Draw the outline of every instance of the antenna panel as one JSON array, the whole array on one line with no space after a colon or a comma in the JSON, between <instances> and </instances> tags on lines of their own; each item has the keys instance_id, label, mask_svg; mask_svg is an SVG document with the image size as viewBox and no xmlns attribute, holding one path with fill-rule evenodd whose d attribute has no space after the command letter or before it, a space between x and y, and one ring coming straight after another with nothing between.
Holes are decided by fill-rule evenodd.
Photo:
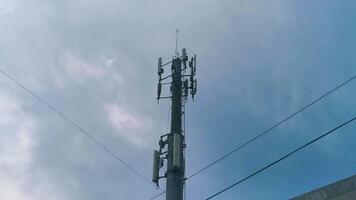
<instances>
[{"instance_id":1,"label":"antenna panel","mask_svg":"<svg viewBox=\"0 0 356 200\"><path fill-rule=\"evenodd\" d=\"M189 85L187 84L189 84L187 79L185 79L184 84L184 96L187 97L188 97L188 95Z\"/></svg>"},{"instance_id":2,"label":"antenna panel","mask_svg":"<svg viewBox=\"0 0 356 200\"><path fill-rule=\"evenodd\" d=\"M159 176L159 165L160 161L159 152L156 150L154 150L153 155L153 166L152 181L157 184L158 184Z\"/></svg>"},{"instance_id":3,"label":"antenna panel","mask_svg":"<svg viewBox=\"0 0 356 200\"><path fill-rule=\"evenodd\" d=\"M182 51L182 57L183 61L189 60L188 59L187 53L185 48L183 48Z\"/></svg>"},{"instance_id":4,"label":"antenna panel","mask_svg":"<svg viewBox=\"0 0 356 200\"><path fill-rule=\"evenodd\" d=\"M179 134L174 134L173 139L174 139L173 144L173 166L179 168L181 168L181 157L182 141L182 136Z\"/></svg>"},{"instance_id":5,"label":"antenna panel","mask_svg":"<svg viewBox=\"0 0 356 200\"><path fill-rule=\"evenodd\" d=\"M157 95L157 99L159 99L161 95L161 93L162 85L160 81L158 84Z\"/></svg>"},{"instance_id":6,"label":"antenna panel","mask_svg":"<svg viewBox=\"0 0 356 200\"><path fill-rule=\"evenodd\" d=\"M194 65L193 69L195 69L193 71L195 75L196 72L196 60L197 58L195 53L194 58Z\"/></svg>"},{"instance_id":7,"label":"antenna panel","mask_svg":"<svg viewBox=\"0 0 356 200\"><path fill-rule=\"evenodd\" d=\"M162 67L162 57L159 57L158 60L158 75L161 76L161 75L164 71Z\"/></svg>"}]
</instances>

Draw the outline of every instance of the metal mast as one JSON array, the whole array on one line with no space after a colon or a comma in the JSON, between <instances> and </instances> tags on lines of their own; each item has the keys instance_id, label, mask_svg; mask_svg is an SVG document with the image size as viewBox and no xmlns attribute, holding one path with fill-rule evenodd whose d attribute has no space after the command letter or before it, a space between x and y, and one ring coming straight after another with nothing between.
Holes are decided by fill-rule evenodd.
<instances>
[{"instance_id":1,"label":"metal mast","mask_svg":"<svg viewBox=\"0 0 356 200\"><path fill-rule=\"evenodd\" d=\"M171 126L170 133L161 136L159 143L159 151L154 150L153 167L153 174L152 181L158 185L160 178L166 178L166 200L183 200L183 187L185 183L185 163L184 150L186 146L182 126L183 105L188 100L189 90L193 100L197 89L197 80L195 79L196 65L196 56L192 57L188 62L188 57L185 49L182 49L182 54L180 57L177 52L171 61L165 64L162 64L162 58L158 58L158 72L159 80L157 94L157 100L164 99L171 99L172 103L171 110ZM162 87L168 85L170 88L171 96L161 97ZM171 64L171 74L167 76L163 77L162 76L164 72L164 67ZM164 165L164 160L167 160L166 170L163 176L160 176L160 170ZM170 78L171 78L171 82L163 82ZM189 68L190 74L185 75Z\"/></svg>"}]
</instances>

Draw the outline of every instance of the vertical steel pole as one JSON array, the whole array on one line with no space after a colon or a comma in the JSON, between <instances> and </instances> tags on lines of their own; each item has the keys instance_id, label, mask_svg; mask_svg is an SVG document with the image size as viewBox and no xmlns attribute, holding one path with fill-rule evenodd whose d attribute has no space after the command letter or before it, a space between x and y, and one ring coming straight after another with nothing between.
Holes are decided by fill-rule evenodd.
<instances>
[{"instance_id":1,"label":"vertical steel pole","mask_svg":"<svg viewBox=\"0 0 356 200\"><path fill-rule=\"evenodd\" d=\"M178 58L174 58L172 65L172 71L173 69L172 79L173 79L171 88L172 94L171 131L168 137L168 164L167 169L166 196L166 200L183 200L183 192L184 170L185 166L184 162L183 153L183 143L184 139L182 133L182 61Z\"/></svg>"}]
</instances>

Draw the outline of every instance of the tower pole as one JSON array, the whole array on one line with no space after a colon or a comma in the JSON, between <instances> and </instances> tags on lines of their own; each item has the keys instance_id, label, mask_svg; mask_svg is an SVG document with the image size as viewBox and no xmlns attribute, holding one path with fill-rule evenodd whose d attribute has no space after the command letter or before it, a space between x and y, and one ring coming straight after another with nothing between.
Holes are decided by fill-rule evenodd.
<instances>
[{"instance_id":1,"label":"tower pole","mask_svg":"<svg viewBox=\"0 0 356 200\"><path fill-rule=\"evenodd\" d=\"M168 152L167 159L168 163L167 167L166 196L166 200L183 200L183 194L184 168L183 148L184 140L182 132L182 63L181 59L177 58L173 60L172 67L173 72L172 75L172 86L171 84L172 95L171 102L172 100L171 115L171 130L167 140L168 148Z\"/></svg>"},{"instance_id":2,"label":"tower pole","mask_svg":"<svg viewBox=\"0 0 356 200\"><path fill-rule=\"evenodd\" d=\"M159 150L153 150L153 163L152 180L159 188L159 181L162 177L166 179L166 200L183 200L183 196L185 181L185 158L184 153L186 145L185 144L185 131L183 135L182 122L182 115L184 114L183 107L188 100L189 92L193 101L197 90L197 80L195 79L196 67L196 55L189 60L185 47L182 51L181 57L176 51L176 54L170 62L163 64L161 56L158 60L158 77L157 100L164 99L171 99L171 128L170 132L161 136L159 142ZM162 91L162 86L170 86L170 96L165 96L161 97ZM171 66L172 74L164 76L164 67L168 67L169 63ZM166 168L164 175L159 170L165 166L165 161L167 161ZM168 78L172 78L172 82L168 82ZM191 71L188 76L187 71Z\"/></svg>"}]
</instances>

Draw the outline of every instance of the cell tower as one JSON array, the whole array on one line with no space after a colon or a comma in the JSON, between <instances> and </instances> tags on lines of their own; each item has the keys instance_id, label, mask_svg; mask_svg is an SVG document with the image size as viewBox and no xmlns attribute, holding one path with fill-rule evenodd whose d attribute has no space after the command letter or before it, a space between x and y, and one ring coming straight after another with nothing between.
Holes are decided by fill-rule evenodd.
<instances>
[{"instance_id":1,"label":"cell tower","mask_svg":"<svg viewBox=\"0 0 356 200\"><path fill-rule=\"evenodd\" d=\"M152 181L159 186L159 179L166 178L166 200L183 200L183 190L185 183L185 159L184 152L186 147L184 130L182 128L182 117L185 112L185 104L188 100L189 92L193 100L197 90L197 80L195 79L196 69L196 54L188 60L186 49L182 49L182 56L177 51L178 29L177 31L176 50L173 59L167 63L162 64L162 58L158 58L158 77L159 77L157 93L157 102L161 99L171 99L172 103L171 110L171 127L170 132L161 136L159 142L159 150L154 150L153 159L153 172ZM161 97L162 89L165 86L169 86L171 95L169 96ZM171 72L169 75L163 76L165 69L171 63ZM160 175L160 170L165 164L165 160L167 161L166 170L163 175Z\"/></svg>"}]
</instances>

